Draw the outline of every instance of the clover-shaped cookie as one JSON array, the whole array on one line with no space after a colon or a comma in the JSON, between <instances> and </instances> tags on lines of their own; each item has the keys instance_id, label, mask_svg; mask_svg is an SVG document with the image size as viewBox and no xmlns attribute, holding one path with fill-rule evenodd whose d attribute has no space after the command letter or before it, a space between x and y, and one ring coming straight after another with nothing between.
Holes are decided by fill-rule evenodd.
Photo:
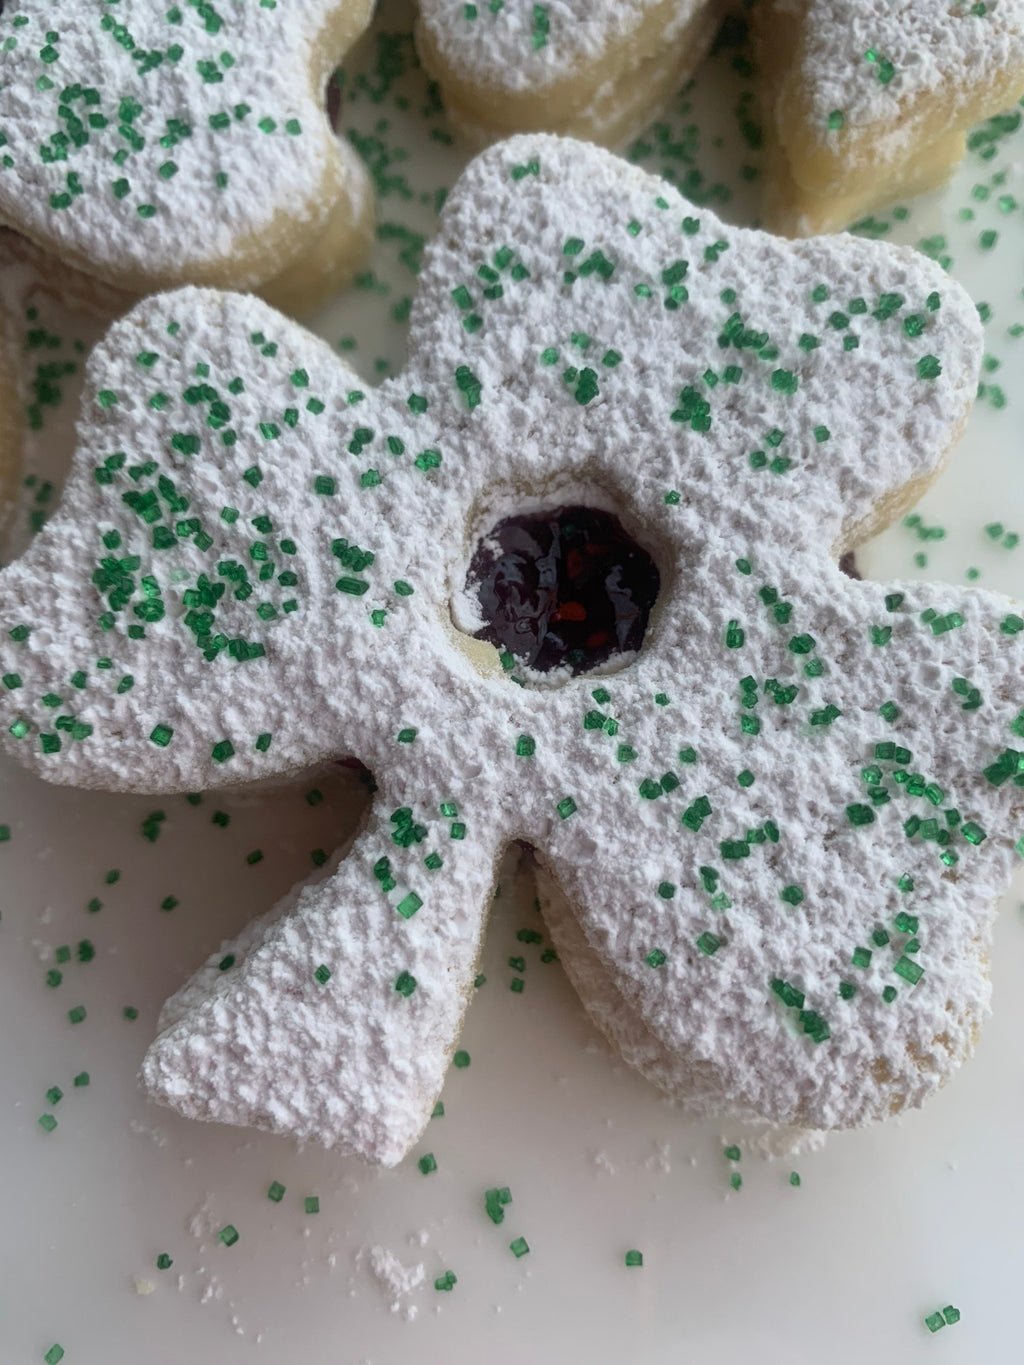
<instances>
[{"instance_id":1,"label":"clover-shaped cookie","mask_svg":"<svg viewBox=\"0 0 1024 1365\"><path fill-rule=\"evenodd\" d=\"M561 0L543 5L527 0L480 0L475 5L456 0L421 0L415 41L423 64L440 85L449 117L469 141L478 146L517 131L547 131L584 137L613 147L629 141L675 94L709 48L722 12L718 0Z\"/></svg>"},{"instance_id":2,"label":"clover-shaped cookie","mask_svg":"<svg viewBox=\"0 0 1024 1365\"><path fill-rule=\"evenodd\" d=\"M767 128L771 153L764 214L767 226L794 236L840 228L894 199L927 190L947 179L964 154L968 128L1012 105L1024 92L1024 0L802 0L763 0L754 13L759 32L759 62L768 100Z\"/></svg>"},{"instance_id":3,"label":"clover-shaped cookie","mask_svg":"<svg viewBox=\"0 0 1024 1365\"><path fill-rule=\"evenodd\" d=\"M372 205L366 174L351 148L336 139L324 111L324 88L333 68L370 21L371 0L259 0L223 6L206 0L137 0L56 6L43 0L7 0L0 22L0 221L28 239L34 249L114 289L136 295L188 282L254 290L293 310L309 309L352 272L370 242Z\"/></svg>"},{"instance_id":4,"label":"clover-shaped cookie","mask_svg":"<svg viewBox=\"0 0 1024 1365\"><path fill-rule=\"evenodd\" d=\"M501 144L472 163L451 195L422 276L406 372L369 393L329 348L254 299L192 289L141 303L92 355L76 462L59 512L0 581L0 735L13 756L50 781L116 789L179 791L276 776L342 753L360 757L377 779L371 812L352 849L213 958L167 1006L143 1071L150 1093L185 1114L313 1137L388 1164L407 1152L433 1108L471 989L497 861L510 839L528 840L566 902L552 905L552 933L588 1006L637 1065L701 1107L826 1128L862 1123L923 1100L968 1053L988 1001L986 965L994 902L1009 879L1020 812L1022 619L1003 598L971 588L854 582L838 572L836 556L895 515L934 477L969 413L982 349L976 309L936 265L910 251L846 238L793 243L726 226L658 181L590 145L533 134Z\"/></svg>"}]
</instances>

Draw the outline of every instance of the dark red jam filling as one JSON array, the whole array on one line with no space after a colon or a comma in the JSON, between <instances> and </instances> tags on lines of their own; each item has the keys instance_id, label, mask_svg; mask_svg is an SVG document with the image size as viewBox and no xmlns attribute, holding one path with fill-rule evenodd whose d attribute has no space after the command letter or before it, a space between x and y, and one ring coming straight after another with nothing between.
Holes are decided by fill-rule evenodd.
<instances>
[{"instance_id":1,"label":"dark red jam filling","mask_svg":"<svg viewBox=\"0 0 1024 1365\"><path fill-rule=\"evenodd\" d=\"M333 130L337 134L340 126L342 107L342 95L338 72L334 72L327 83L325 97L325 105L327 116ZM1 6L4 0L0 0Z\"/></svg>"},{"instance_id":2,"label":"dark red jam filling","mask_svg":"<svg viewBox=\"0 0 1024 1365\"><path fill-rule=\"evenodd\" d=\"M849 551L840 558L839 563L839 568L843 574L855 580L860 580L862 576L859 571L853 551Z\"/></svg>"},{"instance_id":3,"label":"dark red jam filling","mask_svg":"<svg viewBox=\"0 0 1024 1365\"><path fill-rule=\"evenodd\" d=\"M640 650L660 584L659 571L650 556L630 537L615 516L593 508L577 505L559 507L541 514L511 517L497 524L476 549L468 572L468 588L478 599L486 625L476 634L532 669L545 672L568 666L574 675L592 670L616 655Z\"/></svg>"}]
</instances>

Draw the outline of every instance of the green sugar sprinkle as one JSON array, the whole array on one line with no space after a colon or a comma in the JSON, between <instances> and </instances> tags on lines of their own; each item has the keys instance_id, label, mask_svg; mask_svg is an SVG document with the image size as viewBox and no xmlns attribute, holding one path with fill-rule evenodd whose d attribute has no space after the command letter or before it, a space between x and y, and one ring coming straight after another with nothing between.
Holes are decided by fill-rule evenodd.
<instances>
[{"instance_id":1,"label":"green sugar sprinkle","mask_svg":"<svg viewBox=\"0 0 1024 1365\"><path fill-rule=\"evenodd\" d=\"M407 998L411 996L416 989L417 983L416 978L406 971L402 971L396 979L394 983L394 988L398 993Z\"/></svg>"},{"instance_id":2,"label":"green sugar sprinkle","mask_svg":"<svg viewBox=\"0 0 1024 1365\"><path fill-rule=\"evenodd\" d=\"M960 1311L952 1305L947 1305L944 1309L935 1311L924 1318L924 1323L930 1333L934 1333L948 1325L954 1325L960 1321L961 1317Z\"/></svg>"},{"instance_id":3,"label":"green sugar sprinkle","mask_svg":"<svg viewBox=\"0 0 1024 1365\"><path fill-rule=\"evenodd\" d=\"M624 1259L624 1263L626 1267L642 1267L644 1262L642 1252L636 1249L632 1249L625 1252Z\"/></svg>"},{"instance_id":4,"label":"green sugar sprinkle","mask_svg":"<svg viewBox=\"0 0 1024 1365\"><path fill-rule=\"evenodd\" d=\"M495 1225L503 1223L505 1215L505 1207L513 1201L509 1188L505 1187L496 1187L486 1190L484 1198L486 1214Z\"/></svg>"}]
</instances>

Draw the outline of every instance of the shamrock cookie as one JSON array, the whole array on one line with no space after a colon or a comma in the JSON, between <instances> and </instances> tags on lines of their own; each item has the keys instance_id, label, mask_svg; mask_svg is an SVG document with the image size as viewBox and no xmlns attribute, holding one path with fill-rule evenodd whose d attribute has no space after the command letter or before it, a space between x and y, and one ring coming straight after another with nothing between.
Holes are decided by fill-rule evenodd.
<instances>
[{"instance_id":1,"label":"shamrock cookie","mask_svg":"<svg viewBox=\"0 0 1024 1365\"><path fill-rule=\"evenodd\" d=\"M475 5L455 0L421 0L415 41L423 64L440 85L451 121L477 147L519 130L544 130L578 136L613 146L623 144L638 133L676 93L708 49L721 16L720 0L567 0L541 5L528 0L481 0Z\"/></svg>"},{"instance_id":2,"label":"shamrock cookie","mask_svg":"<svg viewBox=\"0 0 1024 1365\"><path fill-rule=\"evenodd\" d=\"M194 289L142 302L92 354L75 466L59 512L0 581L0 740L16 759L51 781L126 790L184 791L288 773L337 754L356 754L376 775L375 802L351 850L211 959L167 1006L143 1071L150 1094L187 1115L293 1133L390 1165L414 1143L436 1101L472 987L497 860L510 839L527 839L566 901L552 904L552 929L587 1005L633 1063L701 1108L823 1128L864 1123L923 1101L967 1055L988 1004L987 960L994 902L1008 882L1024 820L1021 671L1024 621L1004 598L970 588L859 582L839 572L837 556L899 513L936 476L972 405L983 343L974 304L938 267L915 252L845 237L793 243L725 225L663 184L591 145L533 134L497 146L471 165L451 195L422 273L406 372L369 393L329 348L254 299Z\"/></svg>"},{"instance_id":3,"label":"shamrock cookie","mask_svg":"<svg viewBox=\"0 0 1024 1365\"><path fill-rule=\"evenodd\" d=\"M893 200L931 189L949 177L964 154L968 128L1012 105L1024 92L1024 0L834 0L763 0L755 11L761 72L767 88L770 164L763 220L771 229L795 236L838 229Z\"/></svg>"},{"instance_id":4,"label":"shamrock cookie","mask_svg":"<svg viewBox=\"0 0 1024 1365\"><path fill-rule=\"evenodd\" d=\"M335 137L324 111L324 87L335 66L370 21L371 0L254 0L247 5L119 0L118 5L51 5L38 0L8 0L0 18L0 220L18 231L46 261L44 276L80 299L78 273L130 297L190 282L253 290L294 311L308 310L352 273L370 243L373 211L366 173L349 145Z\"/></svg>"}]
</instances>

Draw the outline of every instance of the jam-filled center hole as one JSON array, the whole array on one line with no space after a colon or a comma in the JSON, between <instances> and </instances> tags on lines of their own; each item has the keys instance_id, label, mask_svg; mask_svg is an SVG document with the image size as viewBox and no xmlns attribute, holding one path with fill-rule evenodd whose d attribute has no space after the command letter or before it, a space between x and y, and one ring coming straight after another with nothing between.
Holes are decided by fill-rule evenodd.
<instances>
[{"instance_id":1,"label":"jam-filled center hole","mask_svg":"<svg viewBox=\"0 0 1024 1365\"><path fill-rule=\"evenodd\" d=\"M632 538L614 515L586 505L564 505L543 512L511 516L497 523L476 545L467 576L467 592L478 604L484 624L474 635L491 643L522 666L542 674L568 668L574 676L601 667L618 656L635 654L641 648L660 585L660 574L651 556Z\"/></svg>"}]
</instances>

